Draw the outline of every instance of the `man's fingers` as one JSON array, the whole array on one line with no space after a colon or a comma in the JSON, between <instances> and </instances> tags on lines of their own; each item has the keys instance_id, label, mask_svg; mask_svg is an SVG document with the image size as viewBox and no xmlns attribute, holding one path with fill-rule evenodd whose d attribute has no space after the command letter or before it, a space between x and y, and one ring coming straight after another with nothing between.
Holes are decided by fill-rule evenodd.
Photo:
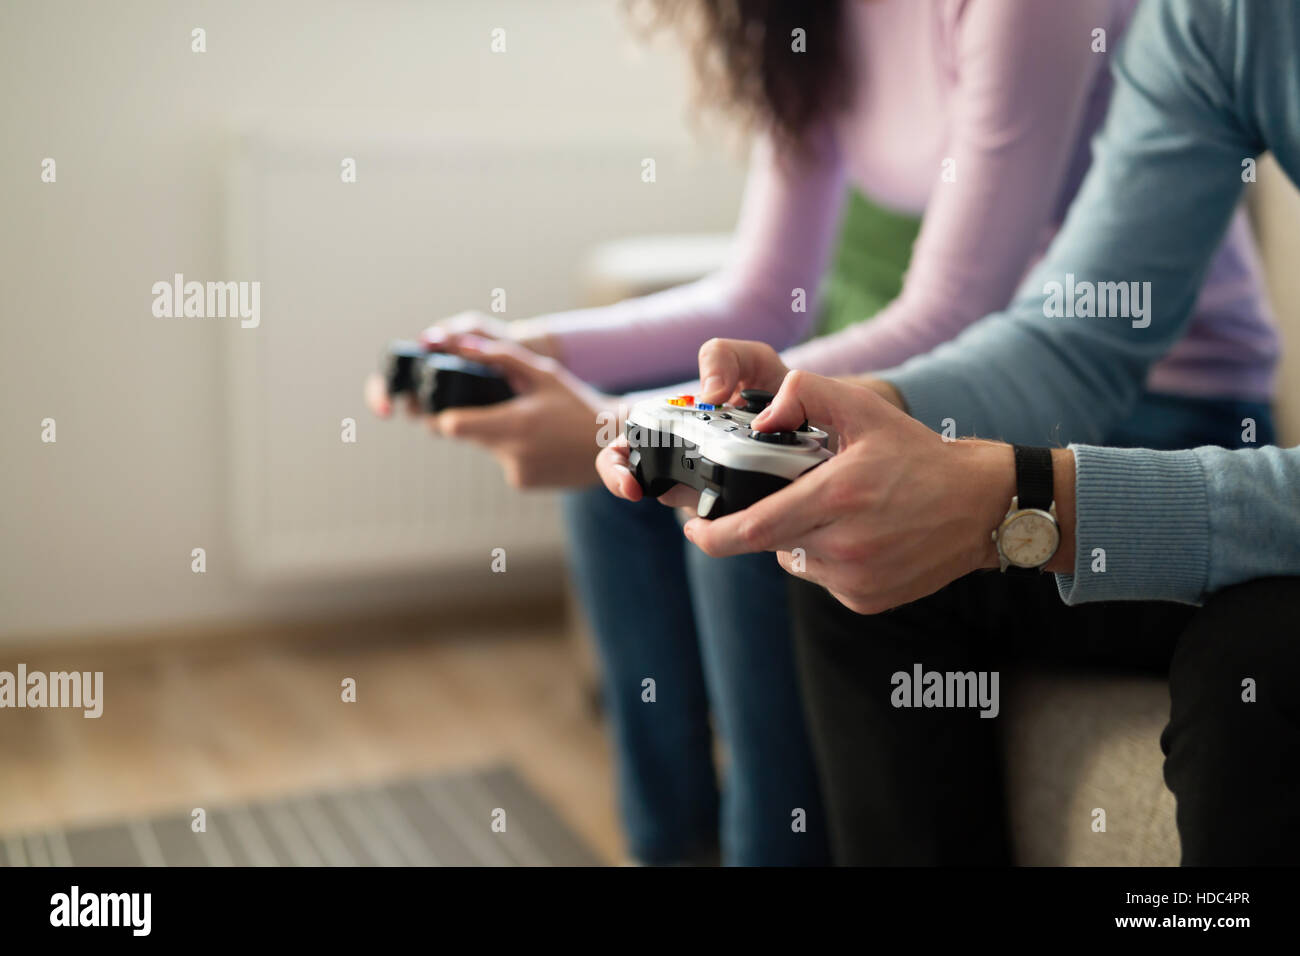
<instances>
[{"instance_id":1,"label":"man's fingers","mask_svg":"<svg viewBox=\"0 0 1300 956\"><path fill-rule=\"evenodd\" d=\"M597 471L606 489L618 497L631 501L640 501L644 494L632 471L629 461L629 449L626 437L622 436L601 450L596 457ZM678 484L671 488L657 499L660 503L672 507L695 508L700 494L693 488Z\"/></svg>"},{"instance_id":2,"label":"man's fingers","mask_svg":"<svg viewBox=\"0 0 1300 956\"><path fill-rule=\"evenodd\" d=\"M629 448L625 437L620 437L601 450L596 457L596 469L607 490L616 496L631 501L639 501L643 495L628 463Z\"/></svg>"},{"instance_id":3,"label":"man's fingers","mask_svg":"<svg viewBox=\"0 0 1300 956\"><path fill-rule=\"evenodd\" d=\"M729 400L738 388L742 377L740 356L733 340L715 338L705 342L699 350L698 361L701 386L697 396L699 401L721 404Z\"/></svg>"},{"instance_id":4,"label":"man's fingers","mask_svg":"<svg viewBox=\"0 0 1300 956\"><path fill-rule=\"evenodd\" d=\"M715 558L769 550L789 550L796 547L819 527L832 519L826 512L823 489L827 480L827 470L834 466L833 460L796 479L788 486L739 512L711 520L695 519L687 523L684 529L686 536L706 553Z\"/></svg>"},{"instance_id":5,"label":"man's fingers","mask_svg":"<svg viewBox=\"0 0 1300 956\"><path fill-rule=\"evenodd\" d=\"M714 338L706 342L700 348L698 359L701 387L698 393L702 401L720 403L728 401L741 389L749 387L775 389L784 374L784 366L776 351L764 343L743 340Z\"/></svg>"},{"instance_id":6,"label":"man's fingers","mask_svg":"<svg viewBox=\"0 0 1300 956\"><path fill-rule=\"evenodd\" d=\"M850 442L867 431L879 421L882 415L902 415L900 411L872 390L799 370L787 373L771 405L753 420L752 427L767 432L798 429L804 421L839 434L841 438Z\"/></svg>"},{"instance_id":7,"label":"man's fingers","mask_svg":"<svg viewBox=\"0 0 1300 956\"><path fill-rule=\"evenodd\" d=\"M686 509L693 515L698 504L700 495L699 491L687 485L675 484L666 492L658 497L657 501L666 506Z\"/></svg>"}]
</instances>

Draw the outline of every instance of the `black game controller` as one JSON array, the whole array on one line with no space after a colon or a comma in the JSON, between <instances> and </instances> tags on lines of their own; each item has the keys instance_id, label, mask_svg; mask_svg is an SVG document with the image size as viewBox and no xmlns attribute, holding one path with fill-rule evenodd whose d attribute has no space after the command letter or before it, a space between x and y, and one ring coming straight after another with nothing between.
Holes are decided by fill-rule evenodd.
<instances>
[{"instance_id":1,"label":"black game controller","mask_svg":"<svg viewBox=\"0 0 1300 956\"><path fill-rule=\"evenodd\" d=\"M501 374L488 366L453 355L431 351L424 344L414 341L399 340L390 343L385 358L384 376L389 397L405 393L414 395L421 412L433 414L450 408L496 404L514 397L515 393Z\"/></svg>"}]
</instances>

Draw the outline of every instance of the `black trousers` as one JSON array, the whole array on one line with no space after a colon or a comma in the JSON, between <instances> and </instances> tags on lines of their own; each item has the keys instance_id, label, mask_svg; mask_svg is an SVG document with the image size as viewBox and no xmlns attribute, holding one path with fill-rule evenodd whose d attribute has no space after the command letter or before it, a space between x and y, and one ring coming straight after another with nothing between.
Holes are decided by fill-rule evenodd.
<instances>
[{"instance_id":1,"label":"black trousers","mask_svg":"<svg viewBox=\"0 0 1300 956\"><path fill-rule=\"evenodd\" d=\"M1168 674L1173 709L1161 739L1166 783L1175 795L1183 865L1300 864L1300 579L1273 577L1219 591L1201 608L1158 602L1128 602L1067 607L1060 601L1052 575L1017 577L979 571L916 603L869 617L850 612L822 589L794 578L791 583L798 662L837 863L863 865L949 865L1010 863L998 719L980 718L976 708L896 706L895 673L929 672L997 671L1030 660L1121 671ZM1245 701L1247 677L1255 682L1254 702Z\"/></svg>"}]
</instances>

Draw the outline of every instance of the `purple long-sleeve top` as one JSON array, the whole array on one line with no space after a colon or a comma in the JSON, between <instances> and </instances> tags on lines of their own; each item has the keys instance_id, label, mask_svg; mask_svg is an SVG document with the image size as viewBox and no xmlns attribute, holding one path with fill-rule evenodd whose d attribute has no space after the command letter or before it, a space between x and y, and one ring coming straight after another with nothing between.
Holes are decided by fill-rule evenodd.
<instances>
[{"instance_id":1,"label":"purple long-sleeve top","mask_svg":"<svg viewBox=\"0 0 1300 956\"><path fill-rule=\"evenodd\" d=\"M1057 230L1090 160L1089 142L1105 113L1111 87L1108 62L1133 9L1134 0L872 0L849 0L847 18L853 44L852 106L819 125L799 154L779 155L766 138L756 144L728 267L695 283L605 307L564 312L529 321L555 337L564 363L582 378L610 389L689 378L695 373L697 348L712 336L758 340L783 350L787 364L829 375L887 369L945 342L982 317L1007 306L1017 285ZM1259 264L1245 217L1239 212L1225 237L1199 298L1188 332L1149 372L1148 389L1181 394L1265 399L1271 397L1278 340L1261 287ZM848 184L882 207L923 218L901 294L870 321L806 342L816 311L816 292L831 256ZM795 290L805 290L806 309L794 309Z\"/></svg>"}]
</instances>

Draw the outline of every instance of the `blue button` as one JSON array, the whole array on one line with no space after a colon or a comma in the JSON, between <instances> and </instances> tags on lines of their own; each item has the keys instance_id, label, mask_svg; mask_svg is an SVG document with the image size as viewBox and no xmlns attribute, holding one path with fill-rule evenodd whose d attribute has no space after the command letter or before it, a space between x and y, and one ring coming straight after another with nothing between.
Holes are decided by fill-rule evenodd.
<instances>
[{"instance_id":1,"label":"blue button","mask_svg":"<svg viewBox=\"0 0 1300 956\"><path fill-rule=\"evenodd\" d=\"M716 405L708 403L697 403L696 408L702 411L711 411L715 410Z\"/></svg>"}]
</instances>

